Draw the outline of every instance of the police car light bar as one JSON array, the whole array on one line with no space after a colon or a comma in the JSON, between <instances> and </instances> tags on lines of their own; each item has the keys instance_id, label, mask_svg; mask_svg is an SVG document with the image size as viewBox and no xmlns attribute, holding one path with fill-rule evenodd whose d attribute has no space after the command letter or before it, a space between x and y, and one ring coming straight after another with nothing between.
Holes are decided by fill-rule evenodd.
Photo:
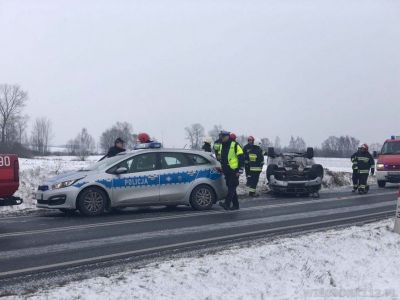
<instances>
[{"instance_id":1,"label":"police car light bar","mask_svg":"<svg viewBox=\"0 0 400 300\"><path fill-rule=\"evenodd\" d=\"M162 144L158 142L149 142L151 143L147 143L137 144L134 148L135 150L144 149L155 149L162 148Z\"/></svg>"}]
</instances>

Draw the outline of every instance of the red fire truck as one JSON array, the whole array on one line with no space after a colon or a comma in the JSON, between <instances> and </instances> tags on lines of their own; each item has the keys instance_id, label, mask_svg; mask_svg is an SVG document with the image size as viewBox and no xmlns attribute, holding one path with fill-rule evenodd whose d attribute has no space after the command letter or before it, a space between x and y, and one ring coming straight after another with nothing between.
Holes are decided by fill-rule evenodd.
<instances>
[{"instance_id":1,"label":"red fire truck","mask_svg":"<svg viewBox=\"0 0 400 300\"><path fill-rule=\"evenodd\" d=\"M17 155L9 154L0 154L0 206L14 205L18 205L22 203L22 199L13 195L18 190L19 186L19 164Z\"/></svg>"},{"instance_id":2,"label":"red fire truck","mask_svg":"<svg viewBox=\"0 0 400 300\"><path fill-rule=\"evenodd\" d=\"M374 152L374 156L377 158L376 171L377 182L379 187L384 188L387 182L390 183L400 183L400 136L392 136L391 138L386 140L384 144L380 153Z\"/></svg>"}]
</instances>

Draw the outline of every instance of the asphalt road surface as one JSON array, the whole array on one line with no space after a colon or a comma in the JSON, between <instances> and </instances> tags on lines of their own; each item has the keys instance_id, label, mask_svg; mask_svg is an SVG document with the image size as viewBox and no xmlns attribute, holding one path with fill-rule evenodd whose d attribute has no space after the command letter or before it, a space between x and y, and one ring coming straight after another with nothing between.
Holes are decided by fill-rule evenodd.
<instances>
[{"instance_id":1,"label":"asphalt road surface","mask_svg":"<svg viewBox=\"0 0 400 300\"><path fill-rule=\"evenodd\" d=\"M194 211L187 207L180 207L171 210L161 207L134 209L93 218L85 217L78 214L67 216L57 211L46 212L33 215L10 217L0 217L0 296L2 282L16 281L23 276L34 274L44 274L58 270L66 270L78 266L88 267L103 262L111 263L122 259L154 254L160 255L168 251L183 251L190 248L203 247L214 244L234 243L241 239L252 239L267 236L322 229L365 222L395 216L397 188L380 189L374 188L366 195L353 194L347 190L336 192L324 192L319 199L312 198L276 197L267 195L256 199L243 199L240 211L226 212L216 205L213 210L204 212Z\"/></svg>"}]
</instances>

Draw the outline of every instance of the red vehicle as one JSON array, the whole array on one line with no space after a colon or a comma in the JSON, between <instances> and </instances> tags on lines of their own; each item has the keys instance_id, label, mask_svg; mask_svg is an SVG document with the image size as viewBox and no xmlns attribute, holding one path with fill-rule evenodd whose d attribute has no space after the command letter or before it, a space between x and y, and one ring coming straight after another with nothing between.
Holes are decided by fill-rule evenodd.
<instances>
[{"instance_id":1,"label":"red vehicle","mask_svg":"<svg viewBox=\"0 0 400 300\"><path fill-rule=\"evenodd\" d=\"M400 183L400 136L392 136L391 139L386 140L384 144L380 153L374 152L374 155L377 159L376 170L376 174L378 186L382 188L385 187L386 183Z\"/></svg>"},{"instance_id":2,"label":"red vehicle","mask_svg":"<svg viewBox=\"0 0 400 300\"><path fill-rule=\"evenodd\" d=\"M0 154L0 206L13 205L18 205L22 203L22 199L18 197L13 196L16 191L18 190L19 186L19 166L18 159L17 155L7 154Z\"/></svg>"}]
</instances>

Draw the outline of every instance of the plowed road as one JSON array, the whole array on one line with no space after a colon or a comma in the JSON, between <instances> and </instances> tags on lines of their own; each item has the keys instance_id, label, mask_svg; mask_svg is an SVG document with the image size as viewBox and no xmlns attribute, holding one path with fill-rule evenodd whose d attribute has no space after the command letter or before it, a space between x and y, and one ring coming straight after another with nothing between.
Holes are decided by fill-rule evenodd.
<instances>
[{"instance_id":1,"label":"plowed road","mask_svg":"<svg viewBox=\"0 0 400 300\"><path fill-rule=\"evenodd\" d=\"M108 263L128 257L139 257L145 255L159 255L170 250L181 251L214 244L232 243L238 240L301 231L317 230L383 218L394 215L396 206L396 189L372 189L368 195L361 196L347 191L321 193L321 198L278 198L268 195L252 200L244 200L241 204L241 211L226 212L216 205L212 211L197 212L185 207L179 207L173 210L158 208L134 209L93 218L82 217L78 214L67 216L56 211L16 217L0 217L0 282L16 280L26 274L36 274L57 270L64 270L77 266L89 266L102 262Z\"/></svg>"}]
</instances>

